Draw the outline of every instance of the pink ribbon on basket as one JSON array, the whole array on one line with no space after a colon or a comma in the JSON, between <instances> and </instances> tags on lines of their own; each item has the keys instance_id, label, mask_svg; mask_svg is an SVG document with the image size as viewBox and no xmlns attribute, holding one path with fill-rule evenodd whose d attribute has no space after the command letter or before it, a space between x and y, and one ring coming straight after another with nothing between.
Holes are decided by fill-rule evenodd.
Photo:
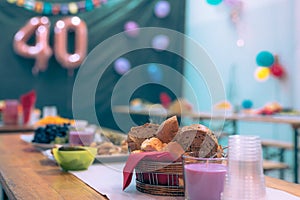
<instances>
[{"instance_id":1,"label":"pink ribbon on basket","mask_svg":"<svg viewBox=\"0 0 300 200\"><path fill-rule=\"evenodd\" d=\"M142 160L148 160L164 162L170 162L170 163L178 159L178 157L176 158L175 159L174 155L169 152L143 152L139 153L130 154L125 165L123 169L123 190L124 190L128 187L131 182L133 174L133 171L137 164Z\"/></svg>"}]
</instances>

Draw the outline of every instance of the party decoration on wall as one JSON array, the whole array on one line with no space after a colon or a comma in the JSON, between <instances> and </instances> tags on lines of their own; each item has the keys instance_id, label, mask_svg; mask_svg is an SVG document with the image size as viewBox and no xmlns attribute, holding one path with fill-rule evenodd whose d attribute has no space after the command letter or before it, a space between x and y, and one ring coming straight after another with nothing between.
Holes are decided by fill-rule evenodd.
<instances>
[{"instance_id":1,"label":"party decoration on wall","mask_svg":"<svg viewBox=\"0 0 300 200\"><path fill-rule=\"evenodd\" d=\"M163 77L163 73L160 67L156 64L154 63L152 63L148 65L147 70L150 80L154 82L158 82L158 83L162 81Z\"/></svg>"},{"instance_id":2,"label":"party decoration on wall","mask_svg":"<svg viewBox=\"0 0 300 200\"><path fill-rule=\"evenodd\" d=\"M279 60L278 55L273 55L271 52L267 51L262 51L258 53L256 57L256 62L259 67L256 69L255 74L255 78L260 81L266 80L269 76L270 73L273 77L280 79L282 79L285 77L286 73L284 67L280 64Z\"/></svg>"},{"instance_id":3,"label":"party decoration on wall","mask_svg":"<svg viewBox=\"0 0 300 200\"><path fill-rule=\"evenodd\" d=\"M273 54L268 51L262 51L258 53L256 57L256 62L258 66L270 67L273 63L274 63L275 59L273 55Z\"/></svg>"},{"instance_id":4,"label":"party decoration on wall","mask_svg":"<svg viewBox=\"0 0 300 200\"><path fill-rule=\"evenodd\" d=\"M87 50L87 28L85 22L83 21L78 17L66 17L56 22L55 29L54 28L55 33L55 37L54 46L55 56L58 62L64 67L70 70L74 69L80 66L81 62L82 63L86 56ZM75 49L73 54L68 53L67 43L68 33L71 30L75 32Z\"/></svg>"},{"instance_id":5,"label":"party decoration on wall","mask_svg":"<svg viewBox=\"0 0 300 200\"><path fill-rule=\"evenodd\" d=\"M242 101L242 108L245 109L251 109L253 106L253 102L251 100L247 99L246 99Z\"/></svg>"},{"instance_id":6,"label":"party decoration on wall","mask_svg":"<svg viewBox=\"0 0 300 200\"><path fill-rule=\"evenodd\" d=\"M284 67L279 63L279 59L277 55L274 56L275 60L273 64L270 68L271 75L272 75L277 78L281 79L285 77L286 73Z\"/></svg>"},{"instance_id":7,"label":"party decoration on wall","mask_svg":"<svg viewBox=\"0 0 300 200\"><path fill-rule=\"evenodd\" d=\"M254 75L254 76L256 80L261 82L265 81L269 78L270 72L270 68L266 67L259 67L255 70Z\"/></svg>"},{"instance_id":8,"label":"party decoration on wall","mask_svg":"<svg viewBox=\"0 0 300 200\"><path fill-rule=\"evenodd\" d=\"M122 75L129 71L131 67L130 61L127 59L123 57L119 58L114 62L114 68L117 73L121 75Z\"/></svg>"},{"instance_id":9,"label":"party decoration on wall","mask_svg":"<svg viewBox=\"0 0 300 200\"><path fill-rule=\"evenodd\" d=\"M52 51L48 43L49 39L49 31L50 23L48 17L35 17L30 19L26 25L24 26L15 34L13 44L14 49L17 54L22 56L26 58L34 58L35 62L34 66L32 70L33 74L37 74L40 71L45 71L48 66L48 60L52 55ZM35 45L28 45L27 43L34 33L35 33L36 42Z\"/></svg>"},{"instance_id":10,"label":"party decoration on wall","mask_svg":"<svg viewBox=\"0 0 300 200\"><path fill-rule=\"evenodd\" d=\"M245 44L245 42L242 36L242 34L244 30L244 26L241 22L241 17L244 5L242 0L206 0L208 4L215 6L220 4L223 1L225 5L229 7L230 13L230 19L235 28L237 32L238 38L236 42L236 45L239 47L243 47Z\"/></svg>"},{"instance_id":11,"label":"party decoration on wall","mask_svg":"<svg viewBox=\"0 0 300 200\"><path fill-rule=\"evenodd\" d=\"M85 22L78 17L67 17L57 22L55 27L54 42L54 53L57 60L62 66L70 70L69 72L75 68L79 67L85 58L87 51L87 28ZM28 23L17 32L14 37L13 46L16 53L26 58L33 58L36 60L34 66L32 70L33 74L37 74L40 71L45 71L48 66L48 62L53 53L49 44L49 35L50 23L48 18L44 16L45 17L34 17L30 19ZM67 51L68 38L68 34L70 30L75 32L75 50L73 54L69 54ZM35 32L36 44L34 45L28 45L27 42Z\"/></svg>"},{"instance_id":12,"label":"party decoration on wall","mask_svg":"<svg viewBox=\"0 0 300 200\"><path fill-rule=\"evenodd\" d=\"M152 40L152 46L155 50L160 51L166 50L168 48L169 44L170 40L169 42L169 37L165 35L159 35L155 36Z\"/></svg>"},{"instance_id":13,"label":"party decoration on wall","mask_svg":"<svg viewBox=\"0 0 300 200\"><path fill-rule=\"evenodd\" d=\"M138 36L139 34L139 25L134 21L130 21L126 22L124 26L125 34L128 36L133 38Z\"/></svg>"},{"instance_id":14,"label":"party decoration on wall","mask_svg":"<svg viewBox=\"0 0 300 200\"><path fill-rule=\"evenodd\" d=\"M213 5L217 5L221 3L223 1L221 0L206 0L208 4Z\"/></svg>"},{"instance_id":15,"label":"party decoration on wall","mask_svg":"<svg viewBox=\"0 0 300 200\"><path fill-rule=\"evenodd\" d=\"M91 11L95 8L99 7L107 2L107 0L90 0L71 2L56 3L40 1L30 0L7 0L8 3L15 4L20 7L22 7L30 11L46 15L59 15L57 14L66 15L72 14L74 15L83 12Z\"/></svg>"},{"instance_id":16,"label":"party decoration on wall","mask_svg":"<svg viewBox=\"0 0 300 200\"><path fill-rule=\"evenodd\" d=\"M154 11L155 16L159 18L164 18L168 16L171 10L171 7L169 2L165 0L160 0L162 1L159 1L155 4Z\"/></svg>"}]
</instances>

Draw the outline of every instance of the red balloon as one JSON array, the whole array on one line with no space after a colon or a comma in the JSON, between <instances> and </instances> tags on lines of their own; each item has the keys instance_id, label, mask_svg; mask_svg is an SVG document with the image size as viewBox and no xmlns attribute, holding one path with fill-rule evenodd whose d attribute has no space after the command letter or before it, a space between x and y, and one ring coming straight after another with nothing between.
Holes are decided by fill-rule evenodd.
<instances>
[{"instance_id":1,"label":"red balloon","mask_svg":"<svg viewBox=\"0 0 300 200\"><path fill-rule=\"evenodd\" d=\"M274 63L271 67L270 69L271 73L274 77L280 78L284 77L285 73L284 68L278 63Z\"/></svg>"}]
</instances>

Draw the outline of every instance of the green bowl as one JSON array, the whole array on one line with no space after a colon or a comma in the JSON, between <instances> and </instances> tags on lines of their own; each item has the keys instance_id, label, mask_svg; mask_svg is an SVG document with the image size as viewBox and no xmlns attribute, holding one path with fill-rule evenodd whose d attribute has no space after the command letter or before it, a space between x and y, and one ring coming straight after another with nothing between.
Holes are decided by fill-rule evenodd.
<instances>
[{"instance_id":1,"label":"green bowl","mask_svg":"<svg viewBox=\"0 0 300 200\"><path fill-rule=\"evenodd\" d=\"M53 154L55 159L61 168L66 171L71 170L75 171L78 170L86 170L93 162L97 153L97 149L96 148L88 147L61 147L59 148L53 148Z\"/></svg>"}]
</instances>

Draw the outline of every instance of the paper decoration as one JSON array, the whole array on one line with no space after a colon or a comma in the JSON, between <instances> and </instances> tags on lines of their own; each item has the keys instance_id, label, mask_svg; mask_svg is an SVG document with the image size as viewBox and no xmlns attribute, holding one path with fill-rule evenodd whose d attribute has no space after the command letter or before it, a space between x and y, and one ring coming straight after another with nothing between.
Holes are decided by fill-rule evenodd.
<instances>
[{"instance_id":1,"label":"paper decoration","mask_svg":"<svg viewBox=\"0 0 300 200\"><path fill-rule=\"evenodd\" d=\"M55 15L62 14L60 15L76 14L78 13L90 11L97 7L99 7L107 2L107 0L89 0L72 2L56 3L40 1L30 0L7 0L8 3L15 4L20 7L23 7L28 10L31 11L42 14L47 15Z\"/></svg>"}]
</instances>

